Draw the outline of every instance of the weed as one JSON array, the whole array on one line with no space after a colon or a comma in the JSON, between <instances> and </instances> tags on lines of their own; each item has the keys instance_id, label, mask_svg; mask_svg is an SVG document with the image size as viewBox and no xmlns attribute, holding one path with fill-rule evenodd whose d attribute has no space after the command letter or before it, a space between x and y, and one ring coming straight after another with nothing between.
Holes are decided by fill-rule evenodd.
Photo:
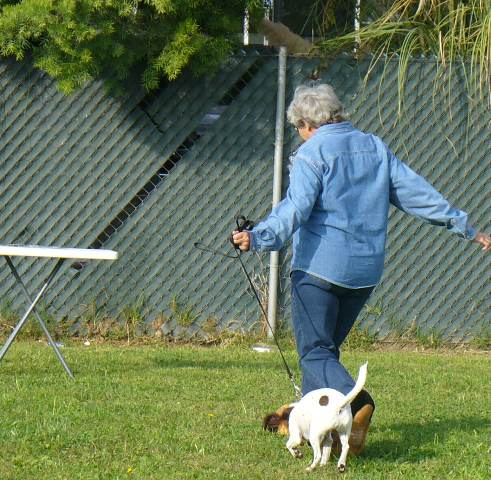
<instances>
[{"instance_id":1,"label":"weed","mask_svg":"<svg viewBox=\"0 0 491 480\"><path fill-rule=\"evenodd\" d=\"M115 326L118 330L120 325L115 325L115 323L105 312L105 308L101 307L95 300L82 306L82 314L77 318L75 335L93 339L98 338L108 339L114 331Z\"/></svg>"},{"instance_id":2,"label":"weed","mask_svg":"<svg viewBox=\"0 0 491 480\"><path fill-rule=\"evenodd\" d=\"M127 342L130 343L130 341L143 334L147 334L147 328L145 324L145 319L148 313L145 307L145 299L143 295L140 295L134 303L124 306L120 313L120 315L126 334Z\"/></svg>"},{"instance_id":3,"label":"weed","mask_svg":"<svg viewBox=\"0 0 491 480\"><path fill-rule=\"evenodd\" d=\"M486 326L481 329L481 330L470 342L470 346L481 349L491 349L491 327Z\"/></svg>"},{"instance_id":4,"label":"weed","mask_svg":"<svg viewBox=\"0 0 491 480\"><path fill-rule=\"evenodd\" d=\"M378 302L374 305L368 304L365 305L365 310L368 315L370 315L381 316L383 312L383 308L382 303Z\"/></svg>"},{"instance_id":5,"label":"weed","mask_svg":"<svg viewBox=\"0 0 491 480\"><path fill-rule=\"evenodd\" d=\"M168 317L163 314L161 314L157 316L157 317L149 326L146 330L148 331L146 332L153 332L153 335L157 338L159 338L163 336L163 331L162 329L164 325L168 322Z\"/></svg>"},{"instance_id":6,"label":"weed","mask_svg":"<svg viewBox=\"0 0 491 480\"><path fill-rule=\"evenodd\" d=\"M20 318L18 314L13 310L11 299L5 299L2 303L0 307L0 334L4 335L8 335L14 328Z\"/></svg>"},{"instance_id":7,"label":"weed","mask_svg":"<svg viewBox=\"0 0 491 480\"><path fill-rule=\"evenodd\" d=\"M184 327L188 327L192 325L200 315L194 311L194 306L186 304L182 304L178 299L177 295L174 295L171 300L169 307L172 313L172 316L178 325Z\"/></svg>"},{"instance_id":8,"label":"weed","mask_svg":"<svg viewBox=\"0 0 491 480\"><path fill-rule=\"evenodd\" d=\"M139 297L135 303L124 306L117 317L111 316L107 313L105 306L93 301L83 306L82 312L72 324L71 328L74 336L80 336L86 338L108 340L126 340L128 343L143 334L147 333L145 325L145 320L146 312L144 307L145 303L143 298Z\"/></svg>"},{"instance_id":9,"label":"weed","mask_svg":"<svg viewBox=\"0 0 491 480\"><path fill-rule=\"evenodd\" d=\"M217 337L219 334L219 328L218 330L219 323L218 319L215 317L210 317L204 321L201 327L203 331L205 334L210 336L211 337Z\"/></svg>"},{"instance_id":10,"label":"weed","mask_svg":"<svg viewBox=\"0 0 491 480\"><path fill-rule=\"evenodd\" d=\"M94 301L82 306L81 312L78 316L57 320L44 303L39 304L37 310L55 340L74 338L83 338L104 341L124 341L128 344L137 340L147 341L153 338L178 343L201 345L237 345L248 346L255 342L266 342L273 345L273 340L267 336L268 330L261 321L244 329L242 322L233 320L224 325L217 316L202 319L193 305L186 304L175 295L169 305L170 315L162 314L151 322L147 322L148 312L145 298L141 295L134 302L123 307L116 316L112 316L107 312L106 305ZM441 333L435 330L423 330L414 319L409 326L393 315L387 319L390 333L380 342L403 348L409 344L415 347L436 349L459 345L477 349L491 349L491 329L485 325L469 342L457 344L446 342ZM367 328L353 327L343 346L345 350L371 349L379 342L378 334ZM0 337L7 337L20 319L9 300L4 300L0 307ZM294 348L295 341L290 324L281 317L277 322L275 334L280 343ZM34 340L45 337L36 318L32 314L19 333L19 338ZM383 311L382 303L365 308L369 315L381 315Z\"/></svg>"},{"instance_id":11,"label":"weed","mask_svg":"<svg viewBox=\"0 0 491 480\"><path fill-rule=\"evenodd\" d=\"M390 333L385 339L395 343L407 344L408 342L426 348L432 348L436 349L445 345L445 342L442 333L435 330L424 330L418 325L416 319L413 319L410 325L405 327L399 321L394 324L391 323L391 328Z\"/></svg>"},{"instance_id":12,"label":"weed","mask_svg":"<svg viewBox=\"0 0 491 480\"><path fill-rule=\"evenodd\" d=\"M344 348L351 350L364 349L368 349L373 346L376 342L376 336L368 331L368 329L364 329L357 327L353 327L350 332L344 343Z\"/></svg>"},{"instance_id":13,"label":"weed","mask_svg":"<svg viewBox=\"0 0 491 480\"><path fill-rule=\"evenodd\" d=\"M5 300L0 309L0 334L3 336L8 336L12 331L20 320L20 316L14 311L11 300ZM26 321L18 334L18 338L31 339L39 339L44 337L44 333L36 317L33 312ZM41 318L48 329L55 339L60 339L60 332L58 328L58 324L54 316L49 312L46 304L42 302L39 302L36 307L36 311Z\"/></svg>"}]
</instances>

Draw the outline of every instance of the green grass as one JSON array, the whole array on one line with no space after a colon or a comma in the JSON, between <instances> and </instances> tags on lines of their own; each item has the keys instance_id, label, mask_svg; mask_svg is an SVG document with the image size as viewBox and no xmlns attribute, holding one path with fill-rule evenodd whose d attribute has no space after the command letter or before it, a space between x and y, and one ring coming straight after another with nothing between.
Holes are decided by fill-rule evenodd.
<instances>
[{"instance_id":1,"label":"green grass","mask_svg":"<svg viewBox=\"0 0 491 480\"><path fill-rule=\"evenodd\" d=\"M208 348L156 345L125 345L67 346L63 351L76 376L75 381L69 380L49 348L40 343L16 342L0 364L0 480L55 479L294 479L298 478L389 479L489 479L491 470L491 359L489 354L386 352L351 351L344 354L344 363L354 373L365 359L369 360L368 388L376 399L377 407L366 450L361 457L349 458L347 474L338 475L333 458L327 466L311 474L304 471L311 459L310 447L304 446L305 458L296 461L285 449L285 438L263 431L260 426L262 415L293 399L292 390L277 353L257 354L246 345ZM285 355L291 365L296 365L296 354L289 349Z\"/></svg>"}]
</instances>

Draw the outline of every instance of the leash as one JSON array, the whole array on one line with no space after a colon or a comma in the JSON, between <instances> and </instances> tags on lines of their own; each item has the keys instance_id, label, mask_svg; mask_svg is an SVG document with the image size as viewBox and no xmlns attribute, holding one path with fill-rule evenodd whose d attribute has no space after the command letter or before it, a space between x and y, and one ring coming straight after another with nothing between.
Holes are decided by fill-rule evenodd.
<instances>
[{"instance_id":1,"label":"leash","mask_svg":"<svg viewBox=\"0 0 491 480\"><path fill-rule=\"evenodd\" d=\"M242 270L247 279L251 289L263 314L265 321L269 328L280 355L288 376L294 388L295 395L299 400L301 397L301 390L295 381L294 376L285 358L276 335L268 319L268 316L264 308L250 275L247 270L241 257L242 256L242 252L238 246L233 242L233 237L230 235L230 240L234 248L235 255L227 254L214 249L200 242L195 242L194 247L203 251L227 258L238 260ZM247 219L243 216L239 216L236 220L237 230L239 232L252 230L255 226L253 222Z\"/></svg>"}]
</instances>

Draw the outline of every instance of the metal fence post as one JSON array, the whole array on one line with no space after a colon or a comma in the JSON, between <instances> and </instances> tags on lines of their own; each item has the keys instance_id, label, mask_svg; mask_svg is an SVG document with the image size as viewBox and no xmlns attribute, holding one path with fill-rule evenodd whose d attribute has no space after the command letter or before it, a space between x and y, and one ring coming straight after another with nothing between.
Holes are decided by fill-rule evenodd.
<instances>
[{"instance_id":1,"label":"metal fence post","mask_svg":"<svg viewBox=\"0 0 491 480\"><path fill-rule=\"evenodd\" d=\"M278 79L277 100L276 117L275 140L274 163L273 192L273 199L272 203L273 207L281 200L282 190L282 173L284 134L285 106L286 78L286 69L287 51L286 47L280 47L278 63ZM268 293L268 321L271 328L267 335L271 337L276 327L279 274L279 252L275 251L270 254L269 284Z\"/></svg>"}]
</instances>

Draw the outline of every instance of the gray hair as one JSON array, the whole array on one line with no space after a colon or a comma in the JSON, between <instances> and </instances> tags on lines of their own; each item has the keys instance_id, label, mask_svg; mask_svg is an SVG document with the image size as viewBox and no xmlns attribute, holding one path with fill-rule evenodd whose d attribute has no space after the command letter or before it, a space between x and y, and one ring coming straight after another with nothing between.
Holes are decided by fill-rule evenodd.
<instances>
[{"instance_id":1,"label":"gray hair","mask_svg":"<svg viewBox=\"0 0 491 480\"><path fill-rule=\"evenodd\" d=\"M343 106L331 86L327 84L319 84L315 86L300 86L296 88L293 99L288 108L287 113L288 121L296 127L301 127L308 123L311 127L317 128L325 124L342 122L348 118Z\"/></svg>"}]
</instances>

